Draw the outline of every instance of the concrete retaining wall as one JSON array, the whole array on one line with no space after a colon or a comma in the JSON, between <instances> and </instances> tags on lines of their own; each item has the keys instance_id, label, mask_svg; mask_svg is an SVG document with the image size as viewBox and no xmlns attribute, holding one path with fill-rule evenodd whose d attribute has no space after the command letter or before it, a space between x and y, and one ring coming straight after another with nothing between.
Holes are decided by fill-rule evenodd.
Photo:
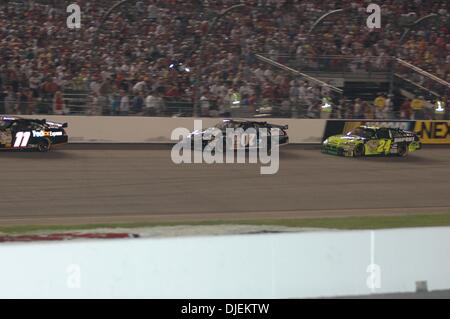
<instances>
[{"instance_id":1,"label":"concrete retaining wall","mask_svg":"<svg viewBox=\"0 0 450 319\"><path fill-rule=\"evenodd\" d=\"M92 117L70 116L43 116L48 120L59 122L68 122L69 126L68 131L70 143L171 143L171 134L174 129L182 127L192 130L194 126L194 118L162 118L140 117ZM326 120L277 119L265 119L260 121L266 121L274 124L289 125L288 131L291 143L320 143L325 129ZM216 119L206 118L202 119L204 128L213 126L223 119ZM31 118L36 118L36 116L31 116Z\"/></svg>"}]
</instances>

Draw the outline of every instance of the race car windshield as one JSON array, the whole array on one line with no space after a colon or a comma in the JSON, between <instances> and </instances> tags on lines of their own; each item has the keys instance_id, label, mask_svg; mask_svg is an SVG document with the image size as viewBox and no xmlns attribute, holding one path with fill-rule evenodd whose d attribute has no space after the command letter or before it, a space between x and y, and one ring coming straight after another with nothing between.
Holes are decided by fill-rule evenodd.
<instances>
[{"instance_id":1,"label":"race car windshield","mask_svg":"<svg viewBox=\"0 0 450 319\"><path fill-rule=\"evenodd\" d=\"M239 123L235 123L230 121L224 121L219 123L214 127L221 130L224 130L228 128L239 128L240 126L240 124Z\"/></svg>"},{"instance_id":2,"label":"race car windshield","mask_svg":"<svg viewBox=\"0 0 450 319\"><path fill-rule=\"evenodd\" d=\"M11 122L9 121L0 121L0 130L3 130L8 128L11 124Z\"/></svg>"},{"instance_id":3,"label":"race car windshield","mask_svg":"<svg viewBox=\"0 0 450 319\"><path fill-rule=\"evenodd\" d=\"M364 138L371 138L375 136L375 134L374 130L370 129L364 128L359 127L348 133L347 132L347 136L358 136Z\"/></svg>"},{"instance_id":4,"label":"race car windshield","mask_svg":"<svg viewBox=\"0 0 450 319\"><path fill-rule=\"evenodd\" d=\"M227 122L221 122L216 125L215 124L215 128L222 130L226 128Z\"/></svg>"}]
</instances>

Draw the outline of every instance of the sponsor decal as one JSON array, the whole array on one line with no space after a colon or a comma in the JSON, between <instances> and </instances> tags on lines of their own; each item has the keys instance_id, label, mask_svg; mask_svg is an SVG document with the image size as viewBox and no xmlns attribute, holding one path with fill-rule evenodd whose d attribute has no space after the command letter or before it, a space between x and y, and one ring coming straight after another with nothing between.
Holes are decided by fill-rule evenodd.
<instances>
[{"instance_id":1,"label":"sponsor decal","mask_svg":"<svg viewBox=\"0 0 450 319\"><path fill-rule=\"evenodd\" d=\"M450 136L449 127L450 121L416 121L414 130L424 144L450 144Z\"/></svg>"},{"instance_id":2,"label":"sponsor decal","mask_svg":"<svg viewBox=\"0 0 450 319\"><path fill-rule=\"evenodd\" d=\"M36 138L43 137L52 137L63 136L63 132L59 132L45 131L32 131L33 137L38 137Z\"/></svg>"},{"instance_id":3,"label":"sponsor decal","mask_svg":"<svg viewBox=\"0 0 450 319\"><path fill-rule=\"evenodd\" d=\"M412 142L414 141L414 137L407 137L403 138L394 138L394 142L396 143L407 142Z\"/></svg>"},{"instance_id":4,"label":"sponsor decal","mask_svg":"<svg viewBox=\"0 0 450 319\"><path fill-rule=\"evenodd\" d=\"M414 122L408 121L388 121L380 122L374 121L372 122L362 122L363 124L361 125L374 126L378 127L395 128L400 129L408 131L412 129L414 126Z\"/></svg>"},{"instance_id":5,"label":"sponsor decal","mask_svg":"<svg viewBox=\"0 0 450 319\"><path fill-rule=\"evenodd\" d=\"M379 145L379 141L377 140L372 140L368 141L366 145L367 145L367 147L371 153L373 152L374 154L377 150Z\"/></svg>"},{"instance_id":6,"label":"sponsor decal","mask_svg":"<svg viewBox=\"0 0 450 319\"><path fill-rule=\"evenodd\" d=\"M29 132L17 132L15 136L14 148L27 147L30 137L31 133Z\"/></svg>"}]
</instances>

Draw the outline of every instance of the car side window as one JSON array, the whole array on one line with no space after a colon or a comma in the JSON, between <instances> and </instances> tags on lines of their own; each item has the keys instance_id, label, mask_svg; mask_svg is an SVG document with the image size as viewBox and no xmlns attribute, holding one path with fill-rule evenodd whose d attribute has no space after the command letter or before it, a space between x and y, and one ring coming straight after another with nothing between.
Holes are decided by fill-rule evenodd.
<instances>
[{"instance_id":1,"label":"car side window","mask_svg":"<svg viewBox=\"0 0 450 319\"><path fill-rule=\"evenodd\" d=\"M234 128L234 126L232 122L226 122L224 125L224 129L230 128Z\"/></svg>"},{"instance_id":2,"label":"car side window","mask_svg":"<svg viewBox=\"0 0 450 319\"><path fill-rule=\"evenodd\" d=\"M367 130L363 130L363 136L369 139L377 138L376 137L376 133L373 129L369 129Z\"/></svg>"},{"instance_id":3,"label":"car side window","mask_svg":"<svg viewBox=\"0 0 450 319\"><path fill-rule=\"evenodd\" d=\"M388 129L379 129L377 133L377 137L381 139L390 139L390 134Z\"/></svg>"},{"instance_id":4,"label":"car side window","mask_svg":"<svg viewBox=\"0 0 450 319\"><path fill-rule=\"evenodd\" d=\"M10 129L11 129L13 122L9 121L2 121L0 125L1 125L0 129L4 131Z\"/></svg>"},{"instance_id":5,"label":"car side window","mask_svg":"<svg viewBox=\"0 0 450 319\"><path fill-rule=\"evenodd\" d=\"M15 121L11 126L12 129L16 131L28 130L29 128L29 127L28 123L23 122L19 121Z\"/></svg>"},{"instance_id":6,"label":"car side window","mask_svg":"<svg viewBox=\"0 0 450 319\"><path fill-rule=\"evenodd\" d=\"M42 125L41 125L37 123L31 123L29 127L31 128L29 129L36 130L41 130L43 129Z\"/></svg>"}]
</instances>

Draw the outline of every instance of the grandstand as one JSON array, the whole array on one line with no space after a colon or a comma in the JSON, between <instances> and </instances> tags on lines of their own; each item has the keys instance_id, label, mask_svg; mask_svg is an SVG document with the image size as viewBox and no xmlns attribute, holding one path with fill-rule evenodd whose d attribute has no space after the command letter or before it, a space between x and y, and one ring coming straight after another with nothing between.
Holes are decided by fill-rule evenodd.
<instances>
[{"instance_id":1,"label":"grandstand","mask_svg":"<svg viewBox=\"0 0 450 319\"><path fill-rule=\"evenodd\" d=\"M158 116L241 116L362 118L427 119L448 117L448 114L436 114L433 107L437 101L448 104L450 80L450 14L448 1L422 1L388 0L382 2L382 28L373 30L366 27L366 1L264 0L244 1L245 6L224 16L212 27L213 18L224 10L242 2L235 0L209 1L163 1L143 0L129 1L112 13L103 25L99 22L115 2L103 0L76 0L82 9L82 29L70 31L66 25L66 7L74 1L41 0L19 1L8 0L0 2L0 113L25 114L127 115ZM402 35L412 21L430 14L436 15L412 30L402 40ZM335 9L344 9L345 14L334 15L316 26L317 19ZM322 114L323 98L332 100L330 114ZM278 63L282 68L257 58L258 54ZM169 67L180 63L188 68ZM335 92L331 87L337 87L342 93Z\"/></svg>"}]
</instances>

